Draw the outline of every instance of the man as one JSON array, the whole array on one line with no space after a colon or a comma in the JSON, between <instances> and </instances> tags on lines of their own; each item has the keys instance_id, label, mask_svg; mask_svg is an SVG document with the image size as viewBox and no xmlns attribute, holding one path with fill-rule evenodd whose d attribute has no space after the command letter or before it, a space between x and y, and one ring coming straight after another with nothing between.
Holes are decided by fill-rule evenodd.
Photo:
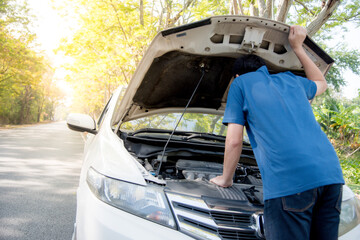
<instances>
[{"instance_id":1,"label":"man","mask_svg":"<svg viewBox=\"0 0 360 240\"><path fill-rule=\"evenodd\" d=\"M327 83L321 72L308 56L302 46L304 40L306 36L306 30L299 26L291 26L289 36L289 43L303 66L307 78L297 76L289 72L270 75L265 65L264 60L254 55L248 55L237 60L234 65L234 71L236 78L230 88L223 123L228 125L225 149L223 175L212 179L211 182L222 187L230 187L233 183L232 179L242 150L243 129L245 125L262 176L264 195L264 218L266 239L283 240L324 239L328 240L337 239L343 179L341 168L334 149L314 117L309 101L317 95L323 94L327 87Z\"/></svg>"}]
</instances>

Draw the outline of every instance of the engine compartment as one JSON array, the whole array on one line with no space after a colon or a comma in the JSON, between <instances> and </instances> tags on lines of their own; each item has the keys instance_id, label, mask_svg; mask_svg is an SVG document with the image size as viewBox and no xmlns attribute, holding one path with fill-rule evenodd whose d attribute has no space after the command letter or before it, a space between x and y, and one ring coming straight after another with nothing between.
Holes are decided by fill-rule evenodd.
<instances>
[{"instance_id":1,"label":"engine compartment","mask_svg":"<svg viewBox=\"0 0 360 240\"><path fill-rule=\"evenodd\" d=\"M212 162L200 161L179 159L176 163L176 171L178 172L178 176L182 175L184 179L191 180L205 180L209 181L210 179L215 177L221 175L223 170L223 164ZM258 167L252 166L247 166L240 163L237 167L234 177L234 183L252 184L257 185L262 185L260 173Z\"/></svg>"},{"instance_id":2,"label":"engine compartment","mask_svg":"<svg viewBox=\"0 0 360 240\"><path fill-rule=\"evenodd\" d=\"M258 205L263 205L261 174L257 165L251 148L249 144L244 143L243 150L233 178L234 185L229 188L216 187L214 184L210 183L210 179L222 174L223 168L224 143L183 141L175 139L170 141L165 153L163 153L163 147L166 143L165 138L149 138L149 136L135 136L122 133L120 137L124 140L124 144L127 149L140 164L152 175L160 179L165 180L167 189L173 191L195 195L201 197L209 197L223 199L246 201Z\"/></svg>"}]
</instances>

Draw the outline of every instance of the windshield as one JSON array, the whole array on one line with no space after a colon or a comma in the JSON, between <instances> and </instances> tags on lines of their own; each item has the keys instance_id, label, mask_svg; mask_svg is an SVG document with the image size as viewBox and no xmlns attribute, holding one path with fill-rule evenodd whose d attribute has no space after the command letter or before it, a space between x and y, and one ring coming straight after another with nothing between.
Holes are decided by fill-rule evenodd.
<instances>
[{"instance_id":1,"label":"windshield","mask_svg":"<svg viewBox=\"0 0 360 240\"><path fill-rule=\"evenodd\" d=\"M227 126L222 124L223 116L221 115L206 114L200 113L185 113L176 130L178 131L191 132L204 133L218 135L222 136L226 136L227 130ZM164 114L157 114L125 122L120 126L120 130L126 132L133 132L138 131L142 129L160 129L172 131L181 115L181 113L166 113ZM250 143L245 127L244 130L243 140L248 144Z\"/></svg>"},{"instance_id":2,"label":"windshield","mask_svg":"<svg viewBox=\"0 0 360 240\"><path fill-rule=\"evenodd\" d=\"M223 116L219 115L206 114L196 113L185 113L176 130L179 131L196 132L207 133L225 136L227 128L222 122ZM168 113L166 114L158 114L145 117L123 123L120 128L123 131L129 131L133 132L141 129L150 128L156 129L173 130L177 122L181 115L181 113Z\"/></svg>"}]
</instances>

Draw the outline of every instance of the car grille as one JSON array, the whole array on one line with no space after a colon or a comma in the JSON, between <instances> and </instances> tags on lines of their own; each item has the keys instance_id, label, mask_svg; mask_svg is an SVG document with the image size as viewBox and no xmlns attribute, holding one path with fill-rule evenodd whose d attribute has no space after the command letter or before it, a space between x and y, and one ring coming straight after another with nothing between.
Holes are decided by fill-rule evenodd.
<instances>
[{"instance_id":1,"label":"car grille","mask_svg":"<svg viewBox=\"0 0 360 240\"><path fill-rule=\"evenodd\" d=\"M219 233L221 237L221 239L228 240L234 240L232 239L241 240L251 240L258 239L254 234L253 230L252 232L250 232L238 231L224 230L220 230Z\"/></svg>"},{"instance_id":2,"label":"car grille","mask_svg":"<svg viewBox=\"0 0 360 240\"><path fill-rule=\"evenodd\" d=\"M228 213L214 212L210 212L210 214L214 220L218 225L222 225L245 226L249 226L251 223L251 214L241 213L243 214Z\"/></svg>"},{"instance_id":3,"label":"car grille","mask_svg":"<svg viewBox=\"0 0 360 240\"><path fill-rule=\"evenodd\" d=\"M249 240L262 239L262 224L259 223L262 221L262 214L256 214L255 212L233 211L210 208L207 205L202 199L170 193L166 193L169 199L179 225L180 231L181 231L197 239L232 240Z\"/></svg>"}]
</instances>

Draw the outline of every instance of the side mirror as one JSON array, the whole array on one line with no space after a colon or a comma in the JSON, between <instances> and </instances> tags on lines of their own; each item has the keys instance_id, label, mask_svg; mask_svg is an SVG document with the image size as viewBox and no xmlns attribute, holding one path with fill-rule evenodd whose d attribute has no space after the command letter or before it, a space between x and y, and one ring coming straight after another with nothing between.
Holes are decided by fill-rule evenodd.
<instances>
[{"instance_id":1,"label":"side mirror","mask_svg":"<svg viewBox=\"0 0 360 240\"><path fill-rule=\"evenodd\" d=\"M88 132L94 134L96 134L97 133L96 128L96 124L93 118L88 115L84 114L74 113L70 113L72 114L69 114L66 121L69 128L70 129L75 131L84 132Z\"/></svg>"}]
</instances>

